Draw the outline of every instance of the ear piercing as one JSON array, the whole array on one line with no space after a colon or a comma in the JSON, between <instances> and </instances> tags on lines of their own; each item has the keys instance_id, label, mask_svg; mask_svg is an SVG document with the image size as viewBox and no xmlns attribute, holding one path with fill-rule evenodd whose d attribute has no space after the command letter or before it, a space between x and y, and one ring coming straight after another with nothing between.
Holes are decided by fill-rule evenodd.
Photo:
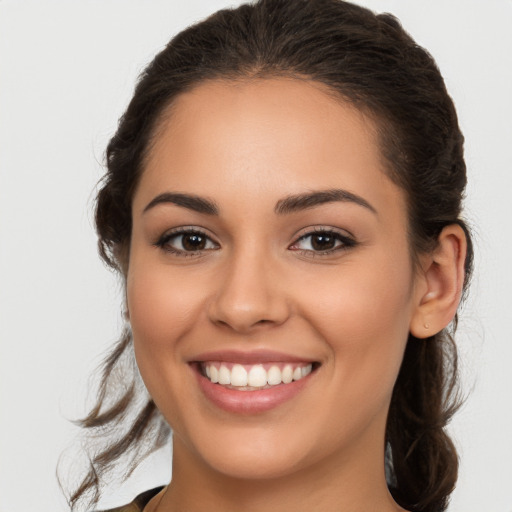
<instances>
[{"instance_id":1,"label":"ear piercing","mask_svg":"<svg viewBox=\"0 0 512 512\"><path fill-rule=\"evenodd\" d=\"M428 330L430 327L428 323L424 323L424 328Z\"/></svg>"}]
</instances>

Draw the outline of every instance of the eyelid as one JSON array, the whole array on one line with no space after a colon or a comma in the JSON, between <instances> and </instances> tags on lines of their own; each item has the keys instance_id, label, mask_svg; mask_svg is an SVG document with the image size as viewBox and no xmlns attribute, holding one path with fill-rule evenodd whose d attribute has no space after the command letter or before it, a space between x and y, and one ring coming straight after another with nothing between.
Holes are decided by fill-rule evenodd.
<instances>
[{"instance_id":1,"label":"eyelid","mask_svg":"<svg viewBox=\"0 0 512 512\"><path fill-rule=\"evenodd\" d=\"M313 225L302 228L296 232L293 239L297 240L307 235L318 233L333 233L345 238L354 239L355 241L355 236L348 230L328 225L324 225L316 224L318 225Z\"/></svg>"}]
</instances>

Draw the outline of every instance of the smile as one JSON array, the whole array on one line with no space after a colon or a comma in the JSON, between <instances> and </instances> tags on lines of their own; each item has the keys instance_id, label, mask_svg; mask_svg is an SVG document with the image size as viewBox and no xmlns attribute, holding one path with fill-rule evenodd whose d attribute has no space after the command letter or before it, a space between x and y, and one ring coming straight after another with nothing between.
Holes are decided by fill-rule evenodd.
<instances>
[{"instance_id":1,"label":"smile","mask_svg":"<svg viewBox=\"0 0 512 512\"><path fill-rule=\"evenodd\" d=\"M289 384L294 381L298 381L310 374L313 368L313 363L275 363L253 364L252 365L226 362L207 362L201 364L201 371L212 383L216 384L240 391L253 391L266 389L283 384Z\"/></svg>"},{"instance_id":2,"label":"smile","mask_svg":"<svg viewBox=\"0 0 512 512\"><path fill-rule=\"evenodd\" d=\"M311 386L322 363L318 361L273 351L242 351L225 350L199 354L188 362L204 397L210 405L229 413L248 415L264 413L291 401L305 389Z\"/></svg>"}]
</instances>

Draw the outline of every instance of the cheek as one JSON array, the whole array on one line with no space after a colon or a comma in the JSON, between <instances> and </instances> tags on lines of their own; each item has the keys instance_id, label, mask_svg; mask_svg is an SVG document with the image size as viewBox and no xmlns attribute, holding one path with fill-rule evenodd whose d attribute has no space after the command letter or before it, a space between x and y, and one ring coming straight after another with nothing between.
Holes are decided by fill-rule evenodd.
<instances>
[{"instance_id":1,"label":"cheek","mask_svg":"<svg viewBox=\"0 0 512 512\"><path fill-rule=\"evenodd\" d=\"M165 405L165 418L174 418L175 408L184 393L182 388L185 384L177 369L183 367L183 336L197 323L201 300L201 291L170 272L169 268L160 268L156 265L138 265L135 257L131 262L127 283L127 300L133 337L135 357L142 377L150 394L158 405Z\"/></svg>"},{"instance_id":2,"label":"cheek","mask_svg":"<svg viewBox=\"0 0 512 512\"><path fill-rule=\"evenodd\" d=\"M331 413L324 420L328 433L336 440L341 425L345 424L348 431L347 435L357 437L360 427L380 418L385 422L392 393L400 367L408 337L410 302L410 281L403 278L403 272L395 273L390 270L386 275L380 265L376 271L357 272L353 269L337 282L334 291L332 283L323 292L317 289L316 297L323 295L323 300L310 304L309 319L328 346L331 353L330 361L324 367L331 385L324 398L329 401ZM346 411L350 411L351 421L347 422Z\"/></svg>"},{"instance_id":3,"label":"cheek","mask_svg":"<svg viewBox=\"0 0 512 512\"><path fill-rule=\"evenodd\" d=\"M386 334L395 327L407 322L410 315L412 299L412 272L409 268L410 264L406 259L400 264L396 264L394 259L382 257L369 262L351 262L334 273L330 272L326 277L315 275L311 279L303 278L304 304L303 314L310 317L320 327L332 328L342 334L349 329L354 335L358 332L363 333L375 330ZM310 290L315 290L314 297L310 295Z\"/></svg>"},{"instance_id":4,"label":"cheek","mask_svg":"<svg viewBox=\"0 0 512 512\"><path fill-rule=\"evenodd\" d=\"M165 272L152 265L145 265L143 269L134 263L130 268L127 281L127 300L133 337L134 353L141 376L150 395L174 431L184 431L181 412L185 406L183 402L187 396L189 384L183 377L183 361L182 340L185 333L189 331L197 320L198 314L198 291L192 286L183 286L178 277L169 275L169 269Z\"/></svg>"},{"instance_id":5,"label":"cheek","mask_svg":"<svg viewBox=\"0 0 512 512\"><path fill-rule=\"evenodd\" d=\"M315 289L314 300L304 298L303 314L329 346L336 369L337 378L347 381L360 383L360 391L380 389L386 393L390 392L399 370L408 336L412 305L412 270L403 271L411 268L407 258L397 262L393 256L383 257L371 262L349 264L329 279L318 279L313 283L304 283L306 290Z\"/></svg>"},{"instance_id":6,"label":"cheek","mask_svg":"<svg viewBox=\"0 0 512 512\"><path fill-rule=\"evenodd\" d=\"M174 350L182 332L193 320L197 320L198 310L202 293L197 287L180 282L179 278L172 276L170 272L152 270L139 272L134 264L134 269L130 271L127 282L127 298L131 324L135 342L139 345L151 345L156 350Z\"/></svg>"}]
</instances>

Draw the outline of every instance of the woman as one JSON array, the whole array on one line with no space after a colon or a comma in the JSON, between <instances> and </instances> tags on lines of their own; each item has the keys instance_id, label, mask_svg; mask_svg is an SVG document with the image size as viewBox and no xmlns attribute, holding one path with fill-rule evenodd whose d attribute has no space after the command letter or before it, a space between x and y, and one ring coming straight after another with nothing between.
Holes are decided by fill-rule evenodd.
<instances>
[{"instance_id":1,"label":"woman","mask_svg":"<svg viewBox=\"0 0 512 512\"><path fill-rule=\"evenodd\" d=\"M461 136L454 108L433 59L406 34L396 20L338 0L267 0L218 13L177 35L147 68L107 150L108 170L98 196L96 218L102 257L125 278L128 329L106 362L98 403L82 424L94 432L111 433L115 440L91 458L91 469L70 501L74 506L83 498L100 496L103 476L125 452L133 451L133 464L168 440L172 428L173 476L169 486L147 492L125 510L164 511L185 510L314 510L445 511L457 474L457 454L444 428L455 408L456 356L449 329L471 272L472 245L460 212L466 179ZM140 387L135 362L149 395Z\"/></svg>"}]
</instances>

